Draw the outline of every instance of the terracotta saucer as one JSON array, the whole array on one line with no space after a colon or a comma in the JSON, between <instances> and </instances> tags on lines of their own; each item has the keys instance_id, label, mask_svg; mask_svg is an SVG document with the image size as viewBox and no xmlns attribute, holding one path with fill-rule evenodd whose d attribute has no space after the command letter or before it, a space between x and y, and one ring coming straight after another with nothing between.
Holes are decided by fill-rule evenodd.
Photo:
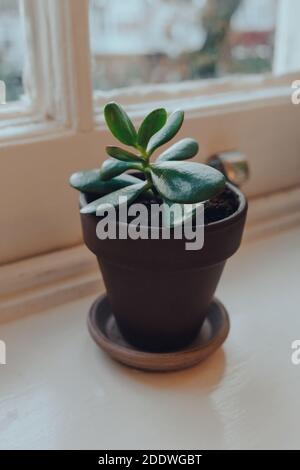
<instances>
[{"instance_id":1,"label":"terracotta saucer","mask_svg":"<svg viewBox=\"0 0 300 470\"><path fill-rule=\"evenodd\" d=\"M90 309L88 317L88 328L92 337L97 344L99 346L115 360L130 367L150 371L173 371L187 368L195 365L202 361L212 354L223 344L229 333L230 325L228 314L222 303L215 298L210 306L207 317L196 339L187 347L178 351L166 353L152 353L139 350L132 346L124 340L118 328L106 295L101 295L93 304Z\"/></svg>"}]
</instances>

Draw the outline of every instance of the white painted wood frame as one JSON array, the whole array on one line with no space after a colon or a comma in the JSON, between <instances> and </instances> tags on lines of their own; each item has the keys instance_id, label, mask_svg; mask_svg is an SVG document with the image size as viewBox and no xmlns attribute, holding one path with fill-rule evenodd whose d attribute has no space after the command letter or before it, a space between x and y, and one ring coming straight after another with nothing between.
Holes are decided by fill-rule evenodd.
<instances>
[{"instance_id":1,"label":"white painted wood frame","mask_svg":"<svg viewBox=\"0 0 300 470\"><path fill-rule=\"evenodd\" d=\"M136 123L153 106L161 102L170 110L180 107L186 110L187 119L179 137L190 136L199 139L201 149L197 159L203 162L210 154L236 148L248 155L252 176L244 189L248 196L257 198L279 191L293 191L300 184L300 107L291 103L291 83L300 76L300 72L281 76L238 77L169 85L162 85L104 93L96 92L93 99L91 80L88 16L88 0L26 0L25 16L27 23L28 48L32 53L29 61L34 79L29 87L31 107L5 110L1 113L0 134L1 213L0 264L4 265L26 258L80 245L82 241L78 213L76 192L68 187L68 177L74 170L97 167L105 157L103 147L112 140L104 126L101 108L104 102L110 99L116 99L125 105ZM280 209L285 213L291 209L288 204Z\"/></svg>"}]
</instances>

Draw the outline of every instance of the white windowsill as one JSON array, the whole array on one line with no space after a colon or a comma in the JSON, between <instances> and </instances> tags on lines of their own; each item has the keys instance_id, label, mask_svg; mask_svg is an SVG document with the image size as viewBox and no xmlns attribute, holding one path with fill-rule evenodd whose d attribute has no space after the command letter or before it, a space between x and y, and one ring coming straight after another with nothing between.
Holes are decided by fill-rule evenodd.
<instances>
[{"instance_id":1,"label":"white windowsill","mask_svg":"<svg viewBox=\"0 0 300 470\"><path fill-rule=\"evenodd\" d=\"M299 305L300 301L299 280L300 258L299 246L300 228L291 229L244 245L228 263L217 294L229 310L231 321L231 332L223 348L204 363L187 371L169 374L153 374L130 370L111 361L91 340L86 329L86 314L94 296L58 307L39 315L32 316L1 326L1 338L7 343L7 366L0 366L1 386L0 409L0 448L36 449L93 448L103 449L124 448L206 449L213 448L299 448L299 413L300 367L291 364L291 342L300 338Z\"/></svg>"}]
</instances>

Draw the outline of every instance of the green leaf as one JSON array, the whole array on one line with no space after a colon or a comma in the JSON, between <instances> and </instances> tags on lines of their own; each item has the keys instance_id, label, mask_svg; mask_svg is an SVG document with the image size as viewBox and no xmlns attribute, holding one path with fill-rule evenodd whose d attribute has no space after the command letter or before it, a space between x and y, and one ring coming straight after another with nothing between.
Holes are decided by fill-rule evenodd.
<instances>
[{"instance_id":1,"label":"green leaf","mask_svg":"<svg viewBox=\"0 0 300 470\"><path fill-rule=\"evenodd\" d=\"M181 127L183 122L184 116L184 111L179 110L172 113L169 117L166 123L162 129L152 136L148 143L147 150L148 153L151 154L160 146L171 140L177 133Z\"/></svg>"},{"instance_id":2,"label":"green leaf","mask_svg":"<svg viewBox=\"0 0 300 470\"><path fill-rule=\"evenodd\" d=\"M163 198L179 203L188 204L202 202L210 199L216 195L224 189L226 180L222 173L215 169L207 165L193 162L164 162L151 165L152 180L154 185Z\"/></svg>"},{"instance_id":3,"label":"green leaf","mask_svg":"<svg viewBox=\"0 0 300 470\"><path fill-rule=\"evenodd\" d=\"M108 127L112 133L118 140L124 144L131 146L135 146L137 139L137 134L133 124L129 117L122 107L116 103L112 102L106 105L104 109L104 114L106 122Z\"/></svg>"},{"instance_id":4,"label":"green leaf","mask_svg":"<svg viewBox=\"0 0 300 470\"><path fill-rule=\"evenodd\" d=\"M102 197L88 204L82 208L80 212L83 214L95 214L98 208L103 205L105 206L109 205L115 207L119 206L119 197L126 197L128 205L134 201L147 187L148 183L146 182L141 182L118 190L112 193Z\"/></svg>"},{"instance_id":5,"label":"green leaf","mask_svg":"<svg viewBox=\"0 0 300 470\"><path fill-rule=\"evenodd\" d=\"M156 133L165 125L167 118L167 113L165 109L161 108L160 109L156 109L146 116L139 129L138 134L138 138L137 143L144 149L146 149L149 141L152 136Z\"/></svg>"},{"instance_id":6,"label":"green leaf","mask_svg":"<svg viewBox=\"0 0 300 470\"><path fill-rule=\"evenodd\" d=\"M122 175L118 177L110 179L109 181L105 181L100 178L100 169L92 169L94 170L83 171L77 172L71 175L69 182L72 187L80 191L85 192L94 193L100 195L104 195L111 192L140 182L139 179L131 175Z\"/></svg>"},{"instance_id":7,"label":"green leaf","mask_svg":"<svg viewBox=\"0 0 300 470\"><path fill-rule=\"evenodd\" d=\"M125 162L144 162L143 158L140 157L124 149L114 146L107 146L106 149L107 154L112 157Z\"/></svg>"},{"instance_id":8,"label":"green leaf","mask_svg":"<svg viewBox=\"0 0 300 470\"><path fill-rule=\"evenodd\" d=\"M143 166L139 163L135 163L119 161L115 159L111 158L113 159L108 159L103 162L100 172L101 179L104 181L108 180L121 174L125 172L130 169L134 169L139 171L143 171Z\"/></svg>"},{"instance_id":9,"label":"green leaf","mask_svg":"<svg viewBox=\"0 0 300 470\"><path fill-rule=\"evenodd\" d=\"M168 161L172 161L185 160L194 157L198 152L199 146L196 140L189 138L185 138L176 143L164 152L157 158L156 162Z\"/></svg>"}]
</instances>

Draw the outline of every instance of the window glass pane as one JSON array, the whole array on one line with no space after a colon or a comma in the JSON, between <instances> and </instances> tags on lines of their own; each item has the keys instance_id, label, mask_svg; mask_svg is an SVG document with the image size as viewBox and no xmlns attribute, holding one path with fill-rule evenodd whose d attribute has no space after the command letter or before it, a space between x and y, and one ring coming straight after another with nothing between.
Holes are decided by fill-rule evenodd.
<instances>
[{"instance_id":1,"label":"window glass pane","mask_svg":"<svg viewBox=\"0 0 300 470\"><path fill-rule=\"evenodd\" d=\"M94 89L103 90L150 83L164 83L220 76L236 73L260 73L272 70L274 29L276 16L277 0L90 0L91 45L93 56L93 67Z\"/></svg>"},{"instance_id":2,"label":"window glass pane","mask_svg":"<svg viewBox=\"0 0 300 470\"><path fill-rule=\"evenodd\" d=\"M20 0L0 0L0 80L5 83L6 93L6 102L14 101L19 99L23 92L22 78L22 74L24 59L24 34L23 25L20 13Z\"/></svg>"}]
</instances>

